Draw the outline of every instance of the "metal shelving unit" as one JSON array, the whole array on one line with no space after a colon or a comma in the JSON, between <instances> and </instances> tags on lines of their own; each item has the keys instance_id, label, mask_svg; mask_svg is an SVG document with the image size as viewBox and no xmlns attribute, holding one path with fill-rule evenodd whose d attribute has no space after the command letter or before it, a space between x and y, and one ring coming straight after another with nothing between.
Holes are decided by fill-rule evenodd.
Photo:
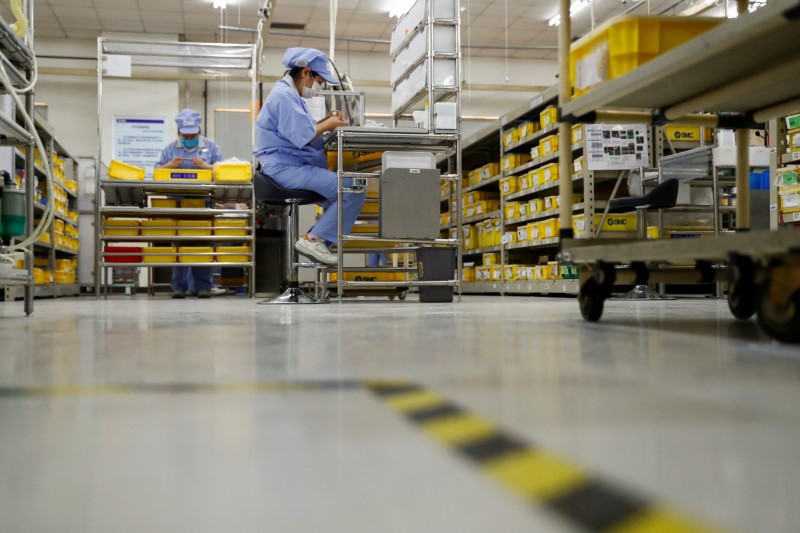
<instances>
[{"instance_id":1,"label":"metal shelving unit","mask_svg":"<svg viewBox=\"0 0 800 533\"><path fill-rule=\"evenodd\" d=\"M560 0L561 25L559 29L560 59L560 142L569 140L570 123L631 121L650 123L666 120L684 124L736 128L736 183L737 187L736 226L738 233L704 238L632 242L623 246L594 243L572 239L571 210L562 208L560 216L563 258L582 267L578 301L585 320L596 321L601 317L604 303L616 283L679 282L692 283L725 280L725 272L710 266L715 262L726 263L729 277L728 300L733 315L743 320L756 314L761 327L774 338L787 342L800 342L800 231L750 231L748 128L795 111L800 107L800 89L796 75L800 52L795 39L780 39L775 35L796 35L800 29L800 0L775 0L751 14L746 1L739 1L739 16L659 56L627 74L602 84L572 101L568 51L571 34L568 0ZM696 268L672 271L656 266L678 261L691 261ZM572 197L572 182L561 182L561 200ZM562 166L568 166L572 153L561 143ZM692 115L701 111L711 115Z\"/></svg>"},{"instance_id":2,"label":"metal shelving unit","mask_svg":"<svg viewBox=\"0 0 800 533\"><path fill-rule=\"evenodd\" d=\"M252 179L245 183L154 181L124 181L109 179L100 171L104 165L97 163L96 168L97 191L102 191L103 200L96 203L96 221L95 256L96 260L95 293L100 296L102 287L107 295L111 268L189 267L235 267L248 269L248 292L250 297L254 296L255 218L253 186ZM170 67L180 67L189 72L211 69L219 73L222 81L228 76L246 76L251 82L250 102L256 101L256 76L259 59L255 45L176 42L141 42L103 38L98 38L98 63L102 64L104 55L119 54L131 56L132 69ZM152 219L173 219L207 221L217 220L221 217L247 219L246 232L245 236L180 235L180 230L202 229L213 233L217 228L181 226L148 226L146 230L175 229L177 234L160 236L108 234L107 218ZM153 208L149 200L152 196L205 199L207 203L228 202L247 204L248 208L237 210L209 208ZM176 252L114 252L106 244L127 243L135 245L172 243ZM100 131L98 138L102 141L103 69L98 68L98 120ZM212 261L182 262L158 262L158 257L167 255L180 258L211 257ZM250 247L248 252L219 252L214 244L226 245L239 244ZM212 247L212 252L181 252L177 247L185 245ZM230 256L247 256L247 261L225 261ZM102 143L98 142L97 162L103 161ZM125 257L140 257L140 261L125 261ZM251 136L254 140L255 126L253 122Z\"/></svg>"}]
</instances>

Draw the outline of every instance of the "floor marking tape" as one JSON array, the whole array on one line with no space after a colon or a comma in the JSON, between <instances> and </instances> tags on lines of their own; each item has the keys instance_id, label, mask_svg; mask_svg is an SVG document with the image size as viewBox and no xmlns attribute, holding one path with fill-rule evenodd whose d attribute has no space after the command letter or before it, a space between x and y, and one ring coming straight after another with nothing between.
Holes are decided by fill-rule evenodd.
<instances>
[{"instance_id":1,"label":"floor marking tape","mask_svg":"<svg viewBox=\"0 0 800 533\"><path fill-rule=\"evenodd\" d=\"M595 476L580 466L548 450L544 450L508 434L488 421L451 402L440 395L413 383L392 381L341 381L262 382L209 384L175 383L159 384L60 385L33 387L0 386L0 400L27 397L153 394L185 394L326 391L365 389L430 437L479 468L491 478L511 492L535 505L546 508L582 531L609 533L722 533L719 529L712 528Z\"/></svg>"}]
</instances>

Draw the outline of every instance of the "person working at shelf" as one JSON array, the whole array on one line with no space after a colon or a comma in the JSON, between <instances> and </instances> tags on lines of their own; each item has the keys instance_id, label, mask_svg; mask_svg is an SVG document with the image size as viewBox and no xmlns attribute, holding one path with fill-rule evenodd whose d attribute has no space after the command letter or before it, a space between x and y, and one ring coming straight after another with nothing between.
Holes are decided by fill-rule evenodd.
<instances>
[{"instance_id":1,"label":"person working at shelf","mask_svg":"<svg viewBox=\"0 0 800 533\"><path fill-rule=\"evenodd\" d=\"M257 118L254 154L260 163L262 171L280 186L291 190L310 190L324 196L326 200L321 205L325 211L314 226L295 243L295 249L302 254L327 264L336 264L337 256L330 251L330 245L338 241L338 220L337 173L328 170L323 134L347 125L338 111L331 111L319 122L314 121L303 98L312 98L318 94L324 81L337 86L341 82L329 71L327 57L323 52L310 48L288 48L283 57L283 64L288 69L282 79L277 82L267 98ZM342 227L345 234L349 233L362 207L365 197L363 193L344 193ZM351 186L347 179L342 185Z\"/></svg>"},{"instance_id":2,"label":"person working at shelf","mask_svg":"<svg viewBox=\"0 0 800 533\"><path fill-rule=\"evenodd\" d=\"M213 169L213 164L224 159L221 148L204 136L200 135L201 115L196 111L187 108L179 112L175 119L180 137L169 144L163 149L159 160L154 167L158 168L177 169L184 168ZM172 298L185 298L187 292L195 292L199 298L210 298L212 289L212 267L173 267L171 280Z\"/></svg>"}]
</instances>

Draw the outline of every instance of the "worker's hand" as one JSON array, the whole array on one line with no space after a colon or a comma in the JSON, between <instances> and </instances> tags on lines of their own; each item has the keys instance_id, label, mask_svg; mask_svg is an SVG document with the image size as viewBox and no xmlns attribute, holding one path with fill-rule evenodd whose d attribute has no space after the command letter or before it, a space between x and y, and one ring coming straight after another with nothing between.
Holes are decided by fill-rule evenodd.
<instances>
[{"instance_id":1,"label":"worker's hand","mask_svg":"<svg viewBox=\"0 0 800 533\"><path fill-rule=\"evenodd\" d=\"M348 122L342 119L340 116L336 115L337 116L332 116L328 118L324 121L326 126L326 130L330 131L334 131L336 128L346 126L348 125Z\"/></svg>"},{"instance_id":2,"label":"worker's hand","mask_svg":"<svg viewBox=\"0 0 800 533\"><path fill-rule=\"evenodd\" d=\"M204 161L199 157L195 157L191 159L191 161L198 169L213 169L213 166L209 164Z\"/></svg>"},{"instance_id":3,"label":"worker's hand","mask_svg":"<svg viewBox=\"0 0 800 533\"><path fill-rule=\"evenodd\" d=\"M174 157L173 159L166 163L163 167L164 168L179 168L183 162L185 158L178 157Z\"/></svg>"},{"instance_id":4,"label":"worker's hand","mask_svg":"<svg viewBox=\"0 0 800 533\"><path fill-rule=\"evenodd\" d=\"M336 116L341 117L343 116L340 110L333 110L326 114L325 119L332 118L330 117Z\"/></svg>"}]
</instances>

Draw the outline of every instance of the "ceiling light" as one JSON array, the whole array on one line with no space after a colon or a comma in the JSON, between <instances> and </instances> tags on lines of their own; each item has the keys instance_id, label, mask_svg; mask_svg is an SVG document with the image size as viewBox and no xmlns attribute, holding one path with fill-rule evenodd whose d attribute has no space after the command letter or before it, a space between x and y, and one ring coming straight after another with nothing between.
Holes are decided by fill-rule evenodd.
<instances>
[{"instance_id":1,"label":"ceiling light","mask_svg":"<svg viewBox=\"0 0 800 533\"><path fill-rule=\"evenodd\" d=\"M213 3L213 8L218 9L226 9L227 5L227 0L214 0Z\"/></svg>"},{"instance_id":2,"label":"ceiling light","mask_svg":"<svg viewBox=\"0 0 800 533\"><path fill-rule=\"evenodd\" d=\"M570 11L570 17L574 17L578 13L590 5L590 0L577 0L571 4ZM548 26L558 26L561 22L561 18L560 14L557 14L548 21Z\"/></svg>"},{"instance_id":3,"label":"ceiling light","mask_svg":"<svg viewBox=\"0 0 800 533\"><path fill-rule=\"evenodd\" d=\"M414 4L417 0L394 0L389 9L389 16L399 18L406 14Z\"/></svg>"},{"instance_id":4,"label":"ceiling light","mask_svg":"<svg viewBox=\"0 0 800 533\"><path fill-rule=\"evenodd\" d=\"M686 16L690 16L699 14L710 9L716 4L716 0L699 0L699 1L691 5L679 13L679 15Z\"/></svg>"}]
</instances>

